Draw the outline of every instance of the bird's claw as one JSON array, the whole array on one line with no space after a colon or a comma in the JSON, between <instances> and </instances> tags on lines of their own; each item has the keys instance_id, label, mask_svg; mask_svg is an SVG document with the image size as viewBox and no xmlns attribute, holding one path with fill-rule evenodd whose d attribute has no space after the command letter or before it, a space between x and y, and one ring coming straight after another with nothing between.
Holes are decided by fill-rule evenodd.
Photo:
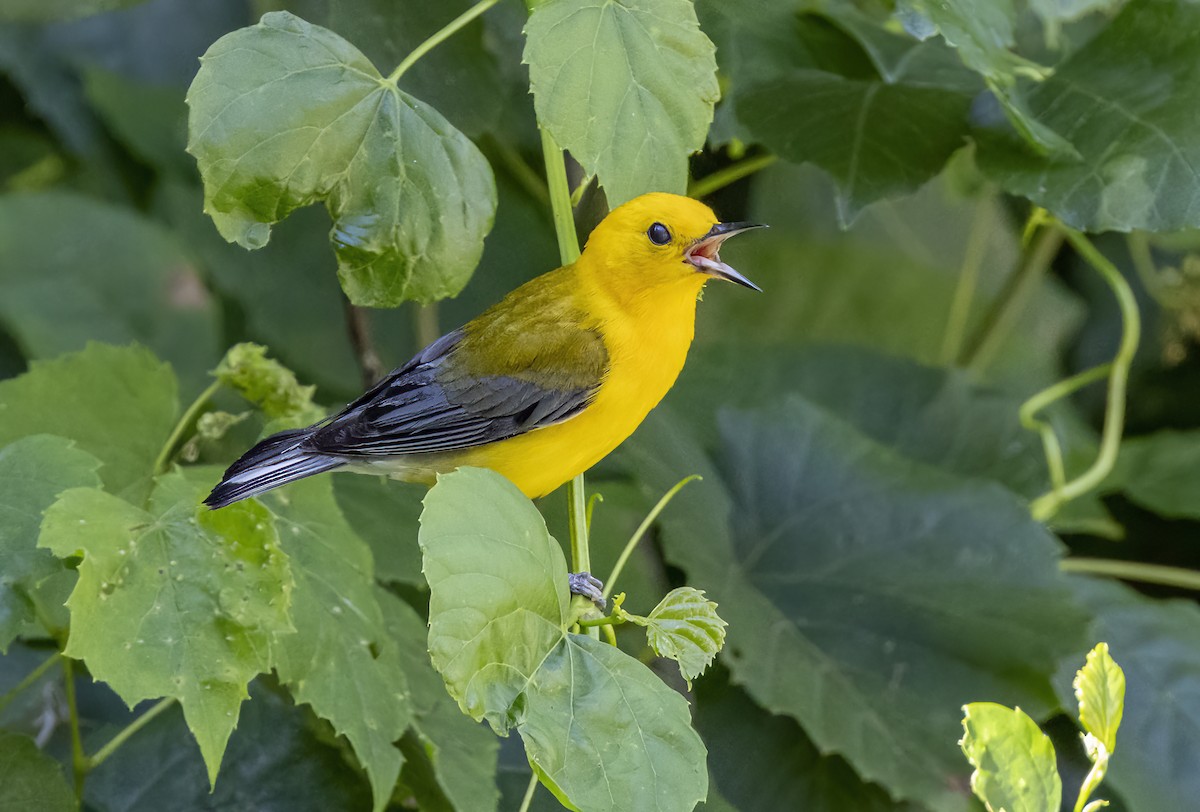
<instances>
[{"instance_id":1,"label":"bird's claw","mask_svg":"<svg viewBox=\"0 0 1200 812\"><path fill-rule=\"evenodd\" d=\"M570 592L587 598L595 604L600 610L605 610L606 602L602 592L603 588L603 583L588 572L568 573L568 583Z\"/></svg>"}]
</instances>

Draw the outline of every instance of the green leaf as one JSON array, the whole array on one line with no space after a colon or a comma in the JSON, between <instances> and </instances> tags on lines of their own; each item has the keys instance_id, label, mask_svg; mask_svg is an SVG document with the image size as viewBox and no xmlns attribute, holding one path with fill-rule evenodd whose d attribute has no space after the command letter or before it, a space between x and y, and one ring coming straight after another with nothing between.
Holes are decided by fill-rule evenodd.
<instances>
[{"instance_id":1,"label":"green leaf","mask_svg":"<svg viewBox=\"0 0 1200 812\"><path fill-rule=\"evenodd\" d=\"M821 71L802 70L743 91L738 104L738 116L759 140L785 159L798 163L809 161L830 173L838 185L839 217L848 224L864 206L879 199L910 193L939 173L951 154L964 144L967 131L966 117L972 96L966 92L903 82L892 84L876 79L856 80Z\"/></svg>"},{"instance_id":2,"label":"green leaf","mask_svg":"<svg viewBox=\"0 0 1200 812\"><path fill-rule=\"evenodd\" d=\"M1095 618L1091 639L1105 639L1120 660L1127 684L1120 727L1121 753L1110 761L1105 782L1114 787L1130 810L1179 810L1192 808L1200 790L1200 776L1193 765L1200 763L1200 610L1192 600L1152 600L1117 582L1073 576L1071 583ZM1055 685L1064 708L1075 705L1073 680L1083 649L1063 659Z\"/></svg>"},{"instance_id":3,"label":"green leaf","mask_svg":"<svg viewBox=\"0 0 1200 812\"><path fill-rule=\"evenodd\" d=\"M46 435L36 435L16 441L0 449L0 652L5 652L23 624L35 620L30 601L30 593L40 581L60 570L61 566L48 552L36 548L43 513L63 490L76 487L97 487L101 484L96 472L100 466L99 460L76 448L70 440Z\"/></svg>"},{"instance_id":4,"label":"green leaf","mask_svg":"<svg viewBox=\"0 0 1200 812\"><path fill-rule=\"evenodd\" d=\"M13 0L0 8L0 21L24 23L39 22L57 22L109 12L137 5L145 0L47 0Z\"/></svg>"},{"instance_id":5,"label":"green leaf","mask_svg":"<svg viewBox=\"0 0 1200 812\"><path fill-rule=\"evenodd\" d=\"M597 176L611 207L647 191L685 192L688 175L688 156L702 148L718 94L714 46L700 29L692 3L684 0L549 0L534 7L526 27L527 42L523 59L528 66L538 121L590 173ZM612 122L611 126L597 126L597 122Z\"/></svg>"},{"instance_id":6,"label":"green leaf","mask_svg":"<svg viewBox=\"0 0 1200 812\"><path fill-rule=\"evenodd\" d=\"M1049 70L1014 54L1010 49L1014 42L1016 14L1012 0L900 0L896 12L909 32L922 39L939 31L948 44L957 48L965 64L985 77L991 90L1001 105L1008 120L1029 146L1041 154L1051 154L1067 160L1076 156L1072 143L1049 125L1031 107L1022 88L1018 87L1018 76L1042 78Z\"/></svg>"},{"instance_id":7,"label":"green leaf","mask_svg":"<svg viewBox=\"0 0 1200 812\"><path fill-rule=\"evenodd\" d=\"M497 808L498 792L495 782L498 741L488 730L461 713L456 703L447 693L444 683L429 661L427 624L413 609L390 592L378 588L377 594L389 632L400 648L400 654L412 693L413 727L400 746L406 757L401 779L413 792L422 810L446 809L459 812L489 812Z\"/></svg>"},{"instance_id":8,"label":"green leaf","mask_svg":"<svg viewBox=\"0 0 1200 812\"><path fill-rule=\"evenodd\" d=\"M975 770L971 777L971 788L991 812L1043 812L1059 809L1063 789L1058 774L1053 744L1032 719L1019 708L1011 709L991 702L975 702L964 706L962 749Z\"/></svg>"},{"instance_id":9,"label":"green leaf","mask_svg":"<svg viewBox=\"0 0 1200 812\"><path fill-rule=\"evenodd\" d=\"M299 425L311 424L324 416L324 412L311 401L316 386L301 386L294 373L275 360L266 357L267 348L253 343L245 342L233 346L226 353L213 373L221 383L233 389L258 408L267 420L280 420Z\"/></svg>"},{"instance_id":10,"label":"green leaf","mask_svg":"<svg viewBox=\"0 0 1200 812\"><path fill-rule=\"evenodd\" d=\"M426 587L421 571L420 551L417 542L417 531L423 496L427 489L417 484L399 482L382 476L358 475L332 477L333 490L339 506L350 526L371 548L375 566L375 577L382 582L409 584L423 591Z\"/></svg>"},{"instance_id":11,"label":"green leaf","mask_svg":"<svg viewBox=\"0 0 1200 812\"><path fill-rule=\"evenodd\" d=\"M1030 93L1030 108L1043 122L1065 134L1075 145L1083 160L1040 158L1000 134L979 132L978 164L985 174L1005 189L1041 205L1070 226L1088 231L1145 229L1167 231L1200 226L1200 199L1194 167L1200 160L1200 141L1186 113L1200 103L1200 45L1191 34L1200 24L1200 8L1190 3L1169 1L1128 5L1103 31L1065 61L1051 77Z\"/></svg>"},{"instance_id":12,"label":"green leaf","mask_svg":"<svg viewBox=\"0 0 1200 812\"><path fill-rule=\"evenodd\" d=\"M947 803L962 761L953 744L959 719L954 709L975 696L996 697L1041 713L1053 708L1047 678L1060 657L1080 640L1084 620L1056 566L1061 547L1016 498L993 483L949 474L904 458L794 395L767 409L721 415L722 450L717 469L682 431L665 420L652 418L628 447L645 490L659 493L684 471L705 477L680 493L661 521L665 556L719 602L730 625L722 660L752 697L767 710L795 717L822 753L842 755L864 779L883 784L894 797L936 806Z\"/></svg>"},{"instance_id":13,"label":"green leaf","mask_svg":"<svg viewBox=\"0 0 1200 812\"><path fill-rule=\"evenodd\" d=\"M806 812L925 812L922 806L893 802L881 787L865 783L841 757L822 754L791 717L771 714L753 703L743 690L729 684L723 669L718 669L697 685L695 723L709 750L709 769L716 788L736 812L778 812L782 810L802 810ZM710 787L710 804L716 791Z\"/></svg>"},{"instance_id":14,"label":"green leaf","mask_svg":"<svg viewBox=\"0 0 1200 812\"><path fill-rule=\"evenodd\" d=\"M60 435L75 441L80 449L102 460L101 479L108 490L138 502L148 493L155 460L174 427L177 416L177 385L171 368L145 349L137 347L115 347L92 343L82 351L48 361L34 361L25 375L0 382L0 446L27 435L42 433Z\"/></svg>"},{"instance_id":15,"label":"green leaf","mask_svg":"<svg viewBox=\"0 0 1200 812\"><path fill-rule=\"evenodd\" d=\"M115 344L142 343L173 364L186 383L197 387L217 357L218 314L191 261L168 232L132 211L74 194L48 192L0 197L0 284L6 293L0 299L0 321L31 358L44 358L82 349L89 340Z\"/></svg>"},{"instance_id":16,"label":"green leaf","mask_svg":"<svg viewBox=\"0 0 1200 812\"><path fill-rule=\"evenodd\" d=\"M429 649L434 663L460 707L476 719L486 719L499 734L516 727L524 742L528 759L543 782L565 805L590 810L691 810L707 791L703 744L690 726L687 703L642 665L611 645L565 631L570 617L566 564L558 543L550 537L536 508L509 482L494 472L468 468L442 477L426 498L419 538L431 591Z\"/></svg>"},{"instance_id":17,"label":"green leaf","mask_svg":"<svg viewBox=\"0 0 1200 812\"><path fill-rule=\"evenodd\" d=\"M71 812L77 809L76 801L58 762L38 749L32 739L15 733L0 730L0 808L30 812Z\"/></svg>"},{"instance_id":18,"label":"green leaf","mask_svg":"<svg viewBox=\"0 0 1200 812\"><path fill-rule=\"evenodd\" d=\"M225 763L215 786L210 787L200 753L186 734L185 722L175 708L167 711L140 730L88 776L84 798L91 807L108 812L162 812L166 810L213 812L236 809L260 812L295 812L299 810L362 810L370 807L369 788L363 776L351 767L340 750L323 739L315 719L303 709L293 706L286 697L256 681L249 687L251 699L243 706L238 725L229 742Z\"/></svg>"},{"instance_id":19,"label":"green leaf","mask_svg":"<svg viewBox=\"0 0 1200 812\"><path fill-rule=\"evenodd\" d=\"M425 303L456 294L466 283L480 258L483 238L491 227L496 205L495 185L489 166L475 146L436 111L384 79L366 57L338 35L284 12L271 12L256 25L224 36L209 49L189 93L189 150L197 159L206 190L206 209L225 238L251 249L267 243L271 225L301 206L324 200L334 220L332 234L343 288L354 304L391 307L411 298Z\"/></svg>"},{"instance_id":20,"label":"green leaf","mask_svg":"<svg viewBox=\"0 0 1200 812\"><path fill-rule=\"evenodd\" d=\"M268 652L272 636L292 631L288 618L292 578L269 513L255 502L244 502L215 513L198 505L203 493L177 472L158 478L145 510L95 488L68 489L46 513L38 545L62 557L82 555L78 582L70 597L71 625L65 655L83 660L94 677L105 682L130 706L144 699L171 697L178 699L207 764L210 781L214 781L249 681L270 667Z\"/></svg>"},{"instance_id":21,"label":"green leaf","mask_svg":"<svg viewBox=\"0 0 1200 812\"><path fill-rule=\"evenodd\" d=\"M648 643L656 654L676 661L690 691L692 681L706 670L724 644L727 623L716 614L717 603L704 598L704 592L687 586L670 591L646 618L626 614L627 620L647 628Z\"/></svg>"},{"instance_id":22,"label":"green leaf","mask_svg":"<svg viewBox=\"0 0 1200 812\"><path fill-rule=\"evenodd\" d=\"M1116 734L1121 722L1124 708L1125 684L1124 673L1111 657L1107 643L1101 642L1088 653L1084 667L1079 670L1073 683L1073 687L1078 704L1080 721L1086 731L1098 740L1109 755L1115 751Z\"/></svg>"},{"instance_id":23,"label":"green leaf","mask_svg":"<svg viewBox=\"0 0 1200 812\"><path fill-rule=\"evenodd\" d=\"M1200 431L1181 431L1163 430L1153 434L1124 441L1120 447L1116 469L1105 487L1119 489L1134 502L1163 516L1179 519L1200 519Z\"/></svg>"},{"instance_id":24,"label":"green leaf","mask_svg":"<svg viewBox=\"0 0 1200 812\"><path fill-rule=\"evenodd\" d=\"M297 633L276 635L271 646L272 664L297 701L311 705L317 715L329 721L337 732L347 738L370 778L377 812L387 804L401 767L401 754L394 745L411 721L412 710L408 686L397 645L389 634L375 591L372 558L368 546L355 535L338 508L328 477L297 482L284 491L272 491L260 499L272 511L295 578L291 617Z\"/></svg>"}]
</instances>

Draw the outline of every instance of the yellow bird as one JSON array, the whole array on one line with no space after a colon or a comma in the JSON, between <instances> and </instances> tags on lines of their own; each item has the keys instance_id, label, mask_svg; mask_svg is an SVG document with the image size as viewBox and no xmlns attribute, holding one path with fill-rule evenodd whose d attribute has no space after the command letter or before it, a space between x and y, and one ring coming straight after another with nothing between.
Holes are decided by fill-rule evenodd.
<instances>
[{"instance_id":1,"label":"yellow bird","mask_svg":"<svg viewBox=\"0 0 1200 812\"><path fill-rule=\"evenodd\" d=\"M710 208L687 197L655 192L637 198L613 210L594 230L578 260L524 284L477 318L437 340L337 414L308 428L282 432L262 441L231 466L205 502L216 509L301 478L339 468L431 484L438 474L463 466L487 467L504 475L532 499L546 494L601 460L629 436L675 383L693 338L697 297L707 280L719 277L759 291L758 287L718 258L722 241L756 224L719 222Z\"/></svg>"}]
</instances>

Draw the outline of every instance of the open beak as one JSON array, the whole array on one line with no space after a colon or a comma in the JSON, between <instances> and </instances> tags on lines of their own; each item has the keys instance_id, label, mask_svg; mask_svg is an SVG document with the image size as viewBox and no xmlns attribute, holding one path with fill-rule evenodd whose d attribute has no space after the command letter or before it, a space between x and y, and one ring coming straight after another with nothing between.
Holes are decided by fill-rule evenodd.
<instances>
[{"instance_id":1,"label":"open beak","mask_svg":"<svg viewBox=\"0 0 1200 812\"><path fill-rule=\"evenodd\" d=\"M746 222L733 223L719 223L713 226L707 234L698 240L685 252L684 261L694 266L698 271L733 282L756 291L763 290L719 258L719 248L725 240L739 233L752 229L766 227L766 225Z\"/></svg>"}]
</instances>

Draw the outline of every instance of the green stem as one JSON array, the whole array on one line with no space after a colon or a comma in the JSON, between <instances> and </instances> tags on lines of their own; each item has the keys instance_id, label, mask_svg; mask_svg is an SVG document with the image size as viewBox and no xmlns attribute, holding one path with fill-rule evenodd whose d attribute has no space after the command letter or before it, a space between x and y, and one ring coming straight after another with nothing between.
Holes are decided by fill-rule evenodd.
<instances>
[{"instance_id":1,"label":"green stem","mask_svg":"<svg viewBox=\"0 0 1200 812\"><path fill-rule=\"evenodd\" d=\"M1069 558L1060 561L1059 568L1064 572L1089 575L1098 575L1166 586L1200 591L1200 571L1162 565L1118 560L1086 558Z\"/></svg>"},{"instance_id":2,"label":"green stem","mask_svg":"<svg viewBox=\"0 0 1200 812\"><path fill-rule=\"evenodd\" d=\"M1162 307L1171 308L1174 304L1164 290L1162 281L1156 268L1148 239L1144 232L1132 232L1126 236L1127 247L1132 260L1132 264L1148 294Z\"/></svg>"},{"instance_id":3,"label":"green stem","mask_svg":"<svg viewBox=\"0 0 1200 812\"><path fill-rule=\"evenodd\" d=\"M495 157L494 163L499 163L506 169L511 177L535 200L544 206L550 206L549 191L545 181L515 148L497 138L488 136L483 143L489 158Z\"/></svg>"},{"instance_id":4,"label":"green stem","mask_svg":"<svg viewBox=\"0 0 1200 812\"><path fill-rule=\"evenodd\" d=\"M1115 464L1124 427L1126 392L1129 374L1140 339L1140 316L1134 295L1127 282L1118 270L1082 233L1067 229L1066 238L1072 245L1099 273L1114 293L1122 318L1122 337L1109 374L1105 419L1101 435L1100 449L1096 459L1086 471L1066 484L1034 500L1031 507L1034 517L1044 521L1052 517L1063 504L1095 488L1110 474Z\"/></svg>"},{"instance_id":5,"label":"green stem","mask_svg":"<svg viewBox=\"0 0 1200 812\"><path fill-rule=\"evenodd\" d=\"M1105 775L1108 763L1108 755L1104 754L1096 761L1083 781L1073 812L1083 812L1088 799L1094 790L1099 786Z\"/></svg>"},{"instance_id":6,"label":"green stem","mask_svg":"<svg viewBox=\"0 0 1200 812\"><path fill-rule=\"evenodd\" d=\"M387 78L387 82L395 85L403 74L430 51L498 3L500 0L481 0L424 41L405 58Z\"/></svg>"},{"instance_id":7,"label":"green stem","mask_svg":"<svg viewBox=\"0 0 1200 812\"><path fill-rule=\"evenodd\" d=\"M584 628L617 625L626 622L624 618L616 615L610 615L596 618L583 618L577 621L580 626Z\"/></svg>"},{"instance_id":8,"label":"green stem","mask_svg":"<svg viewBox=\"0 0 1200 812\"><path fill-rule=\"evenodd\" d=\"M678 492L691 481L701 479L700 475L691 475L678 482L662 497L637 528L625 546L612 571L605 581L603 596L606 600L612 593L618 578L636 546L648 529Z\"/></svg>"},{"instance_id":9,"label":"green stem","mask_svg":"<svg viewBox=\"0 0 1200 812\"><path fill-rule=\"evenodd\" d=\"M161 700L119 732L91 757L87 759L86 766L89 771L97 767L101 764L127 740L156 717L176 703L176 699L172 698L166 698Z\"/></svg>"},{"instance_id":10,"label":"green stem","mask_svg":"<svg viewBox=\"0 0 1200 812\"><path fill-rule=\"evenodd\" d=\"M194 422L203 408L221 386L220 381L213 381L190 406L177 423L172 433L162 448L154 464L154 476L166 473L173 455L185 432Z\"/></svg>"},{"instance_id":11,"label":"green stem","mask_svg":"<svg viewBox=\"0 0 1200 812\"><path fill-rule=\"evenodd\" d=\"M1010 331L1024 304L1044 275L1054 257L1060 249L1064 236L1060 228L1052 226L1044 230L1030 245L1024 253L1018 269L1010 275L970 341L966 343L959 358L959 365L969 368L977 372L983 370L991 361Z\"/></svg>"},{"instance_id":12,"label":"green stem","mask_svg":"<svg viewBox=\"0 0 1200 812\"><path fill-rule=\"evenodd\" d=\"M415 337L420 348L424 348L436 341L440 336L438 306L436 302L417 306L415 317Z\"/></svg>"},{"instance_id":13,"label":"green stem","mask_svg":"<svg viewBox=\"0 0 1200 812\"><path fill-rule=\"evenodd\" d=\"M39 680L42 676L60 660L62 656L60 652L55 652L34 669L14 687L0 697L0 711L4 710L19 694Z\"/></svg>"},{"instance_id":14,"label":"green stem","mask_svg":"<svg viewBox=\"0 0 1200 812\"><path fill-rule=\"evenodd\" d=\"M688 195L694 198L700 198L710 195L723 188L741 179L757 172L769 166L779 159L774 154L765 154L741 160L689 184Z\"/></svg>"},{"instance_id":15,"label":"green stem","mask_svg":"<svg viewBox=\"0 0 1200 812\"><path fill-rule=\"evenodd\" d=\"M566 265L575 261L580 255L563 153L548 131L541 127L541 138L552 211L561 262ZM584 473L580 473L568 483L569 519L570 543L573 572L590 572L591 568ZM590 607L590 601L581 596L575 596L576 605L582 608L585 603ZM588 634L596 639L600 637L597 629L588 629Z\"/></svg>"},{"instance_id":16,"label":"green stem","mask_svg":"<svg viewBox=\"0 0 1200 812\"><path fill-rule=\"evenodd\" d=\"M572 208L577 207L580 203L588 187L592 184L595 179L595 175L588 175L580 181L572 192L570 197L570 201Z\"/></svg>"},{"instance_id":17,"label":"green stem","mask_svg":"<svg viewBox=\"0 0 1200 812\"><path fill-rule=\"evenodd\" d=\"M83 748L80 730L80 723L76 698L74 666L73 661L67 657L62 658L65 686L65 691L68 705L72 752L72 762L75 794L78 803L82 804L84 784L88 769L88 761Z\"/></svg>"},{"instance_id":18,"label":"green stem","mask_svg":"<svg viewBox=\"0 0 1200 812\"><path fill-rule=\"evenodd\" d=\"M528 812L538 783L537 773L533 773L528 784L518 812Z\"/></svg>"},{"instance_id":19,"label":"green stem","mask_svg":"<svg viewBox=\"0 0 1200 812\"><path fill-rule=\"evenodd\" d=\"M979 200L970 229L961 268L947 320L941 352L941 364L950 365L960 352L976 289L991 230L990 226L993 215L991 203L993 197L990 193Z\"/></svg>"},{"instance_id":20,"label":"green stem","mask_svg":"<svg viewBox=\"0 0 1200 812\"><path fill-rule=\"evenodd\" d=\"M1108 375L1112 365L1106 363L1069 377L1035 394L1023 403L1019 410L1019 418L1022 425L1027 429L1038 432L1041 437L1054 491L1059 493L1066 486L1065 469L1060 445L1053 427L1049 422L1036 417L1037 413L1058 400L1063 399L1089 384L1102 379Z\"/></svg>"}]
</instances>

